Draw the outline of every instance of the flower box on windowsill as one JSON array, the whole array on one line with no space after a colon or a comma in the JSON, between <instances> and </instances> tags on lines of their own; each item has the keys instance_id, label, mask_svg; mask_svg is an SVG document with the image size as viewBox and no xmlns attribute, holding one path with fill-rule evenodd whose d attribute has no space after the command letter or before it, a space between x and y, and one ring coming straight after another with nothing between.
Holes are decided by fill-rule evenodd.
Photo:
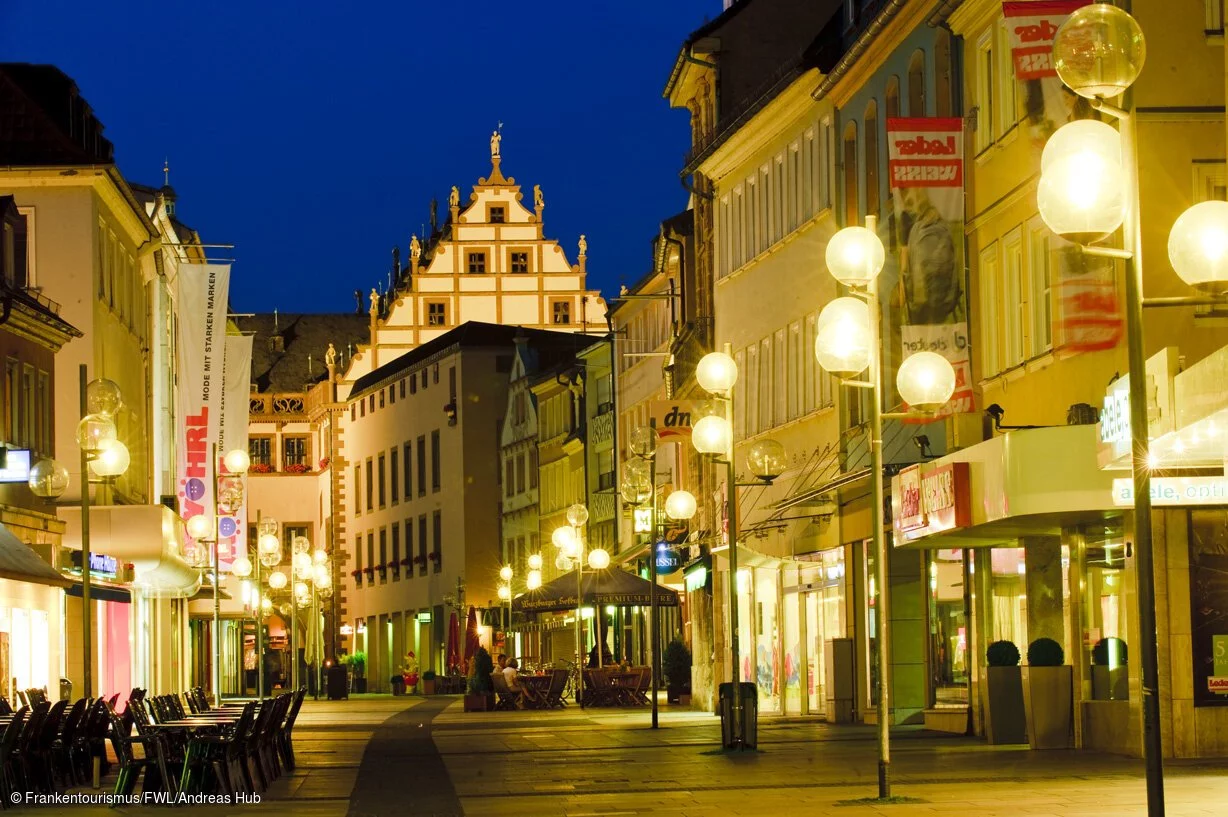
<instances>
[{"instance_id":1,"label":"flower box on windowsill","mask_svg":"<svg viewBox=\"0 0 1228 817\"><path fill-rule=\"evenodd\" d=\"M444 412L448 420L448 424L453 427L457 422L457 405L455 401L452 401L444 405Z\"/></svg>"},{"instance_id":2,"label":"flower box on windowsill","mask_svg":"<svg viewBox=\"0 0 1228 817\"><path fill-rule=\"evenodd\" d=\"M284 473L297 474L305 474L311 471L310 466L305 463L296 463L285 466L283 470Z\"/></svg>"},{"instance_id":3,"label":"flower box on windowsill","mask_svg":"<svg viewBox=\"0 0 1228 817\"><path fill-rule=\"evenodd\" d=\"M368 567L363 569L366 575L369 580L374 580L374 573L375 567Z\"/></svg>"},{"instance_id":4,"label":"flower box on windowsill","mask_svg":"<svg viewBox=\"0 0 1228 817\"><path fill-rule=\"evenodd\" d=\"M360 569L356 569L351 571L351 575L354 579L358 587L362 585L362 575L363 571Z\"/></svg>"},{"instance_id":5,"label":"flower box on windowsill","mask_svg":"<svg viewBox=\"0 0 1228 817\"><path fill-rule=\"evenodd\" d=\"M438 562L440 558L440 554L437 552L433 552L427 555L429 559L434 562Z\"/></svg>"},{"instance_id":6,"label":"flower box on windowsill","mask_svg":"<svg viewBox=\"0 0 1228 817\"><path fill-rule=\"evenodd\" d=\"M330 464L330 458L326 457L319 461L318 466L321 471L329 468Z\"/></svg>"},{"instance_id":7,"label":"flower box on windowsill","mask_svg":"<svg viewBox=\"0 0 1228 817\"><path fill-rule=\"evenodd\" d=\"M275 473L274 465L267 463L252 463L249 468L249 473L264 474Z\"/></svg>"}]
</instances>

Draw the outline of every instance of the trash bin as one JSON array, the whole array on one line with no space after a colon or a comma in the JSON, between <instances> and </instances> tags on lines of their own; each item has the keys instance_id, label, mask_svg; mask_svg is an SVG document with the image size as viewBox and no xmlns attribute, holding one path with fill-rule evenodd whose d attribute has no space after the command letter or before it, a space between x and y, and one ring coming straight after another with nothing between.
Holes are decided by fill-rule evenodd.
<instances>
[{"instance_id":1,"label":"trash bin","mask_svg":"<svg viewBox=\"0 0 1228 817\"><path fill-rule=\"evenodd\" d=\"M72 683L69 679L61 678L59 682L59 699L65 701L71 701L72 697Z\"/></svg>"},{"instance_id":2,"label":"trash bin","mask_svg":"<svg viewBox=\"0 0 1228 817\"><path fill-rule=\"evenodd\" d=\"M327 668L326 682L327 686L327 696L329 700L335 700L348 699L348 693L349 687L347 666L339 664L335 664Z\"/></svg>"},{"instance_id":3,"label":"trash bin","mask_svg":"<svg viewBox=\"0 0 1228 817\"><path fill-rule=\"evenodd\" d=\"M402 696L405 694L406 686L404 678L402 675L395 675L390 678L391 687L393 696Z\"/></svg>"},{"instance_id":4,"label":"trash bin","mask_svg":"<svg viewBox=\"0 0 1228 817\"><path fill-rule=\"evenodd\" d=\"M740 682L742 702L741 744L743 748L755 748L757 744L757 708L758 700L756 683L748 682ZM734 708L733 683L726 682L719 685L718 693L721 721L722 743L725 748L737 748L734 739Z\"/></svg>"}]
</instances>

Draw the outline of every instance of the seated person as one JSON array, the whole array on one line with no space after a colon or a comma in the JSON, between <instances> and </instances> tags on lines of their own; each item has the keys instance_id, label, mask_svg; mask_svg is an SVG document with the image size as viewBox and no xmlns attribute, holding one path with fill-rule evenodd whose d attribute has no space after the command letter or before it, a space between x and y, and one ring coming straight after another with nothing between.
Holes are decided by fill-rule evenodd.
<instances>
[{"instance_id":1,"label":"seated person","mask_svg":"<svg viewBox=\"0 0 1228 817\"><path fill-rule=\"evenodd\" d=\"M608 667L615 663L614 658L607 645L601 644L602 651L600 665L602 667ZM598 645L595 644L589 654L587 668L598 668Z\"/></svg>"},{"instance_id":2,"label":"seated person","mask_svg":"<svg viewBox=\"0 0 1228 817\"><path fill-rule=\"evenodd\" d=\"M526 700L536 702L537 697L533 690L519 683L518 661L514 658L507 660L502 672L509 690L518 697L518 706L523 707Z\"/></svg>"},{"instance_id":3,"label":"seated person","mask_svg":"<svg viewBox=\"0 0 1228 817\"><path fill-rule=\"evenodd\" d=\"M501 671L507 667L508 657L503 653L498 653L496 660L496 666L499 671Z\"/></svg>"}]
</instances>

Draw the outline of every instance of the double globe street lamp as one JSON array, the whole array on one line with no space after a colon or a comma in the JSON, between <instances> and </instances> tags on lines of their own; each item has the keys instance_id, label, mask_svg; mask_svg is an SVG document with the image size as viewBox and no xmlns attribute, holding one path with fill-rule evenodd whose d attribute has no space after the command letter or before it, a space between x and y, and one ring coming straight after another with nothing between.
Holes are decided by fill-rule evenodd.
<instances>
[{"instance_id":1,"label":"double globe street lamp","mask_svg":"<svg viewBox=\"0 0 1228 817\"><path fill-rule=\"evenodd\" d=\"M577 601L575 627L577 677L576 681L577 699L582 700L583 638L582 634L583 592L582 582L585 562L592 571L606 570L612 561L609 552L599 547L589 550L586 558L584 537L582 531L589 518L589 511L583 503L574 503L566 509L567 526L558 526L552 533L552 542L559 551L555 564L560 571L565 572L575 567L577 586ZM601 625L597 621L597 640L602 640ZM599 664L603 652L599 643L597 653ZM594 609L594 619L598 615Z\"/></svg>"},{"instance_id":2,"label":"double globe street lamp","mask_svg":"<svg viewBox=\"0 0 1228 817\"><path fill-rule=\"evenodd\" d=\"M497 588L497 594L500 601L504 603L506 619L504 625L505 640L510 640L510 629L512 620L511 603L514 596L513 581L515 577L515 571L511 563L502 565L499 571L499 577L501 581ZM527 564L528 570L524 585L525 591L531 591L539 589L542 584L542 575L541 571L543 563L542 557L538 552L527 556Z\"/></svg>"},{"instance_id":3,"label":"double globe street lamp","mask_svg":"<svg viewBox=\"0 0 1228 817\"><path fill-rule=\"evenodd\" d=\"M115 382L102 377L87 383L87 368L83 363L79 368L81 421L77 425L76 437L80 452L80 467L83 483L80 494L81 514L83 694L88 699L92 694L92 661L91 560L89 514L90 504L89 483L107 484L126 473L130 463L130 451L118 437L115 419L123 405L121 390ZM67 468L53 459L42 459L32 467L28 476L28 486L35 496L51 502L63 495L69 484L69 474ZM90 479L91 472L97 479Z\"/></svg>"},{"instance_id":4,"label":"double globe street lamp","mask_svg":"<svg viewBox=\"0 0 1228 817\"><path fill-rule=\"evenodd\" d=\"M737 539L738 535L737 488L770 484L785 470L787 463L784 447L778 442L770 439L757 441L748 452L747 463L757 482L741 483L736 482L734 430L734 388L738 379L737 365L730 353L730 344L725 344L724 351L708 353L696 365L696 380L702 388L724 405L725 415L713 414L700 418L692 427L692 444L699 453L712 457L715 462L726 465L726 517L728 544L731 669L731 744L740 748L749 747L743 719L743 693L740 669Z\"/></svg>"},{"instance_id":5,"label":"double globe street lamp","mask_svg":"<svg viewBox=\"0 0 1228 817\"><path fill-rule=\"evenodd\" d=\"M1132 86L1142 71L1146 56L1145 38L1137 22L1128 12L1129 2L1120 7L1098 2L1075 10L1056 32L1053 49L1054 65L1061 82L1089 102L1093 109L1118 123L1118 129L1103 121L1077 120L1060 127L1045 144L1037 193L1038 210L1047 227L1086 254L1125 261L1125 300L1135 533L1142 671L1143 752L1146 770L1148 814L1163 815L1164 804L1151 510L1150 471L1153 466L1150 446L1142 308L1223 304L1228 293L1228 202L1208 201L1193 205L1177 218L1168 235L1168 257L1175 275L1201 294L1147 299L1144 295L1137 125ZM1123 246L1119 249L1099 245L1120 229ZM1107 102L1122 96L1120 106Z\"/></svg>"}]
</instances>

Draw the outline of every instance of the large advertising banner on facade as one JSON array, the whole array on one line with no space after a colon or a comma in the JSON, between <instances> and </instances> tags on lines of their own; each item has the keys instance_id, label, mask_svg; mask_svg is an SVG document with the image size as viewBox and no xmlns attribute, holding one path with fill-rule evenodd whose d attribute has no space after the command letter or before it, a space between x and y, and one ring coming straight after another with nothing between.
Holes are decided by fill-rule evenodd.
<instances>
[{"instance_id":1,"label":"large advertising banner on facade","mask_svg":"<svg viewBox=\"0 0 1228 817\"><path fill-rule=\"evenodd\" d=\"M217 452L220 461L231 450L248 450L248 402L251 380L252 336L230 334L225 337L224 385ZM222 487L224 491L235 491L231 497L240 498L236 507L229 504L219 508L218 533L219 560L224 568L240 553L245 550L247 533L246 516L247 476L227 477ZM218 496L221 507L223 497Z\"/></svg>"},{"instance_id":2,"label":"large advertising banner on facade","mask_svg":"<svg viewBox=\"0 0 1228 817\"><path fill-rule=\"evenodd\" d=\"M178 323L179 329L179 355L178 390L179 420L177 447L177 477L181 516L185 521L199 514L213 512L215 468L209 462L210 444L221 439L221 405L225 386L224 365L228 291L230 268L228 264L187 263L180 266Z\"/></svg>"},{"instance_id":3,"label":"large advertising banner on facade","mask_svg":"<svg viewBox=\"0 0 1228 817\"><path fill-rule=\"evenodd\" d=\"M888 143L888 169L899 247L899 278L895 293L880 293L893 311L889 325L899 326L899 345L887 344L900 350L892 369L907 356L919 351L933 351L945 357L956 370L956 391L938 416L974 410L967 322L963 230L964 219L963 168L963 120L956 118L889 118L886 124Z\"/></svg>"},{"instance_id":4,"label":"large advertising banner on facade","mask_svg":"<svg viewBox=\"0 0 1228 817\"><path fill-rule=\"evenodd\" d=\"M1003 4L1015 75L1024 99L1027 129L1039 163L1039 154L1048 138L1065 123L1094 115L1088 102L1065 87L1057 75L1052 55L1055 34L1070 14L1087 3L1083 0L1023 0ZM1052 265L1056 271L1057 313L1055 345L1075 351L1092 351L1112 348L1118 344L1122 331L1122 317L1116 289L1116 267L1113 260L1089 256L1055 236L1052 241Z\"/></svg>"}]
</instances>

